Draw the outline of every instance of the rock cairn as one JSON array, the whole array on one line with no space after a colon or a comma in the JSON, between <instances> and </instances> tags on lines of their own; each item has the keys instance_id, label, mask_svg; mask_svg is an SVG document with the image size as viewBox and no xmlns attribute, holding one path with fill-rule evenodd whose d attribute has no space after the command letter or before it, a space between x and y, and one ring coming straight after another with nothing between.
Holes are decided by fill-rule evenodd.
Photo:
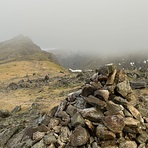
<instances>
[{"instance_id":1,"label":"rock cairn","mask_svg":"<svg viewBox=\"0 0 148 148\"><path fill-rule=\"evenodd\" d=\"M44 148L109 148L148 148L148 110L143 108L148 107L148 100L141 97L142 105L138 106L139 98L136 98L131 88L130 84L124 71L117 71L116 65L110 64L111 65L106 65L98 70L83 87L79 91L69 94L66 99L62 101L60 105L52 109L50 117L45 116L41 116L38 120L38 127L31 127L24 129L22 136L20 141L24 141L28 138L23 147Z\"/></svg>"}]
</instances>

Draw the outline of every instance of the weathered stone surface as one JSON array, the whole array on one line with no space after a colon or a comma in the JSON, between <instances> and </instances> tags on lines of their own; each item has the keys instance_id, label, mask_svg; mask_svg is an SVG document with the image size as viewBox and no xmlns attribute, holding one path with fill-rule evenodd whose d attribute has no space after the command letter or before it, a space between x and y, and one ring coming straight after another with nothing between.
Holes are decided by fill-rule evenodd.
<instances>
[{"instance_id":1,"label":"weathered stone surface","mask_svg":"<svg viewBox=\"0 0 148 148\"><path fill-rule=\"evenodd\" d=\"M123 118L120 117L116 115L109 115L111 116L106 116L103 121L104 125L110 130L116 133L118 133L122 131L125 125L124 122Z\"/></svg>"},{"instance_id":2,"label":"weathered stone surface","mask_svg":"<svg viewBox=\"0 0 148 148\"><path fill-rule=\"evenodd\" d=\"M117 70L116 71L116 66L114 65L110 65L109 67L108 65L109 71L109 75L107 80L106 85L112 85L114 82Z\"/></svg>"},{"instance_id":3,"label":"weathered stone surface","mask_svg":"<svg viewBox=\"0 0 148 148\"><path fill-rule=\"evenodd\" d=\"M57 140L53 134L54 133L50 133L50 134L44 136L44 140L43 138L45 144L48 145L53 144L51 143L56 143L57 141Z\"/></svg>"},{"instance_id":4,"label":"weathered stone surface","mask_svg":"<svg viewBox=\"0 0 148 148\"><path fill-rule=\"evenodd\" d=\"M78 97L75 101L73 106L78 110L81 109L79 110L86 108L86 102L82 97Z\"/></svg>"},{"instance_id":5,"label":"weathered stone surface","mask_svg":"<svg viewBox=\"0 0 148 148\"><path fill-rule=\"evenodd\" d=\"M80 124L83 126L85 125L85 122L83 118L80 113L76 112L78 113L75 113L71 119L71 125L75 127Z\"/></svg>"},{"instance_id":6,"label":"weathered stone surface","mask_svg":"<svg viewBox=\"0 0 148 148\"><path fill-rule=\"evenodd\" d=\"M45 143L44 145L43 139L37 143L36 144L31 147L33 148L46 148Z\"/></svg>"},{"instance_id":7,"label":"weathered stone surface","mask_svg":"<svg viewBox=\"0 0 148 148\"><path fill-rule=\"evenodd\" d=\"M79 90L79 91L68 94L68 98L67 96L68 101L72 102L76 100L75 99L81 95L82 91L83 90Z\"/></svg>"},{"instance_id":8,"label":"weathered stone surface","mask_svg":"<svg viewBox=\"0 0 148 148\"><path fill-rule=\"evenodd\" d=\"M123 112L126 118L127 117L133 117L131 113L126 109L124 108Z\"/></svg>"},{"instance_id":9,"label":"weathered stone surface","mask_svg":"<svg viewBox=\"0 0 148 148\"><path fill-rule=\"evenodd\" d=\"M60 122L59 119L55 118L51 118L49 123L48 126L51 130L53 128L58 125L59 125Z\"/></svg>"},{"instance_id":10,"label":"weathered stone surface","mask_svg":"<svg viewBox=\"0 0 148 148\"><path fill-rule=\"evenodd\" d=\"M77 126L79 127L76 127L74 131L70 137L70 144L73 146L80 146L84 145L88 142L89 136L87 130L81 126Z\"/></svg>"},{"instance_id":11,"label":"weathered stone surface","mask_svg":"<svg viewBox=\"0 0 148 148\"><path fill-rule=\"evenodd\" d=\"M123 70L119 70L119 72L118 70L115 78L115 83L117 84L122 82L126 80L127 80L127 76Z\"/></svg>"},{"instance_id":12,"label":"weathered stone surface","mask_svg":"<svg viewBox=\"0 0 148 148\"><path fill-rule=\"evenodd\" d=\"M37 142L38 141L39 141L44 137L45 133L44 132L40 132L38 131L34 133L33 134L33 140Z\"/></svg>"},{"instance_id":13,"label":"weathered stone surface","mask_svg":"<svg viewBox=\"0 0 148 148\"><path fill-rule=\"evenodd\" d=\"M0 133L0 146L4 147L4 146L8 141L19 129L19 127L16 127L12 128L6 129Z\"/></svg>"},{"instance_id":14,"label":"weathered stone surface","mask_svg":"<svg viewBox=\"0 0 148 148\"><path fill-rule=\"evenodd\" d=\"M131 117L126 117L128 118L124 118L124 122L126 126L133 127L138 127L140 123L141 122Z\"/></svg>"},{"instance_id":15,"label":"weathered stone surface","mask_svg":"<svg viewBox=\"0 0 148 148\"><path fill-rule=\"evenodd\" d=\"M84 118L89 120L93 122L94 120L94 122L98 122L102 120L103 116L104 116L102 112L93 107L92 108L88 108L84 109L80 112L83 117Z\"/></svg>"},{"instance_id":16,"label":"weathered stone surface","mask_svg":"<svg viewBox=\"0 0 148 148\"><path fill-rule=\"evenodd\" d=\"M101 140L111 140L116 138L115 132L114 134L113 132L108 130L104 125L100 124L99 124L96 129L96 136Z\"/></svg>"},{"instance_id":17,"label":"weathered stone surface","mask_svg":"<svg viewBox=\"0 0 148 148\"><path fill-rule=\"evenodd\" d=\"M137 139L138 143L143 144L141 143L146 143L147 140L148 142L148 131L146 131L148 130L144 131L139 135Z\"/></svg>"},{"instance_id":18,"label":"weathered stone surface","mask_svg":"<svg viewBox=\"0 0 148 148\"><path fill-rule=\"evenodd\" d=\"M17 112L21 111L21 106L17 106L10 112L14 113L18 113Z\"/></svg>"},{"instance_id":19,"label":"weathered stone surface","mask_svg":"<svg viewBox=\"0 0 148 148\"><path fill-rule=\"evenodd\" d=\"M130 105L128 105L127 108L130 112L137 120L142 121L142 118L140 113L134 106Z\"/></svg>"},{"instance_id":20,"label":"weathered stone surface","mask_svg":"<svg viewBox=\"0 0 148 148\"><path fill-rule=\"evenodd\" d=\"M77 111L77 108L70 104L70 106L69 104L66 110L67 114L69 114L71 118Z\"/></svg>"},{"instance_id":21,"label":"weathered stone surface","mask_svg":"<svg viewBox=\"0 0 148 148\"><path fill-rule=\"evenodd\" d=\"M94 86L95 89L99 89L103 88L103 87L100 82L90 82L91 85Z\"/></svg>"},{"instance_id":22,"label":"weathered stone surface","mask_svg":"<svg viewBox=\"0 0 148 148\"><path fill-rule=\"evenodd\" d=\"M124 106L127 106L129 103L127 100L121 97L117 97L117 96L113 98L113 101L118 104L120 104Z\"/></svg>"},{"instance_id":23,"label":"weathered stone surface","mask_svg":"<svg viewBox=\"0 0 148 148\"><path fill-rule=\"evenodd\" d=\"M107 101L108 101L109 95L109 91L107 90L97 90L94 92L94 96L102 100Z\"/></svg>"},{"instance_id":24,"label":"weathered stone surface","mask_svg":"<svg viewBox=\"0 0 148 148\"><path fill-rule=\"evenodd\" d=\"M135 141L124 141L119 144L119 148L137 148L137 145Z\"/></svg>"},{"instance_id":25,"label":"weathered stone surface","mask_svg":"<svg viewBox=\"0 0 148 148\"><path fill-rule=\"evenodd\" d=\"M109 100L106 104L108 105L106 107L108 111L112 114L116 114L123 110L124 109L122 105L115 104L114 102L110 101Z\"/></svg>"},{"instance_id":26,"label":"weathered stone surface","mask_svg":"<svg viewBox=\"0 0 148 148\"><path fill-rule=\"evenodd\" d=\"M93 95L96 89L95 88L95 87L89 84L88 84L82 88L82 96L87 97L90 95Z\"/></svg>"},{"instance_id":27,"label":"weathered stone surface","mask_svg":"<svg viewBox=\"0 0 148 148\"><path fill-rule=\"evenodd\" d=\"M127 81L124 81L120 83L119 82L116 86L116 91L121 95L124 97L125 97L130 93L132 92L131 85L130 87L129 81L125 80Z\"/></svg>"},{"instance_id":28,"label":"weathered stone surface","mask_svg":"<svg viewBox=\"0 0 148 148\"><path fill-rule=\"evenodd\" d=\"M134 89L141 89L146 88L147 85L146 82L130 82L131 87Z\"/></svg>"},{"instance_id":29,"label":"weathered stone surface","mask_svg":"<svg viewBox=\"0 0 148 148\"><path fill-rule=\"evenodd\" d=\"M0 116L1 118L5 118L11 116L11 113L7 110L0 110Z\"/></svg>"},{"instance_id":30,"label":"weathered stone surface","mask_svg":"<svg viewBox=\"0 0 148 148\"><path fill-rule=\"evenodd\" d=\"M65 143L68 142L69 142L69 140L71 133L68 127L64 126L66 127L61 127L61 133L59 137L61 142Z\"/></svg>"},{"instance_id":31,"label":"weathered stone surface","mask_svg":"<svg viewBox=\"0 0 148 148\"><path fill-rule=\"evenodd\" d=\"M100 99L95 97L91 95L89 96L84 98L85 101L91 105L99 109L104 109L102 108L106 107L106 102L101 100Z\"/></svg>"}]
</instances>

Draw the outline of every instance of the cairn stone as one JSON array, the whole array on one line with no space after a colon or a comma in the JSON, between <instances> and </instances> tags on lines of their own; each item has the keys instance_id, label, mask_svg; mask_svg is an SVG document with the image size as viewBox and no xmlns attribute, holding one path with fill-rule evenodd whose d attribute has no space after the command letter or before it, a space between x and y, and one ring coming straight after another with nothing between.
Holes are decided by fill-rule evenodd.
<instances>
[{"instance_id":1,"label":"cairn stone","mask_svg":"<svg viewBox=\"0 0 148 148\"><path fill-rule=\"evenodd\" d=\"M75 147L84 145L88 142L89 136L89 135L86 129L79 125L80 126L77 126L70 137L70 142L71 146L75 146Z\"/></svg>"}]
</instances>

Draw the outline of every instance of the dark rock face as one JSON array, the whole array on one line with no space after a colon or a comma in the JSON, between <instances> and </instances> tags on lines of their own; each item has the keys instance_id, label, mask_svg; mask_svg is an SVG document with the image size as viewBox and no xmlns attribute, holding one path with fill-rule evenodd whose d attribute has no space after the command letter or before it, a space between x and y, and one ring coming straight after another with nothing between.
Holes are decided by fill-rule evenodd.
<instances>
[{"instance_id":1,"label":"dark rock face","mask_svg":"<svg viewBox=\"0 0 148 148\"><path fill-rule=\"evenodd\" d=\"M112 65L107 65L101 68L97 73L90 78L90 83L85 85L82 89L76 92L69 94L66 99L62 101L55 111L50 117L46 114L42 115L37 110L32 116L31 112L27 112L26 114L22 115L21 121L16 118L20 115L17 115L18 110L17 107L11 116L10 115L11 113L1 111L0 114L1 115L0 120L2 121L0 124L0 147L25 147L42 148L46 147L53 148L121 148L144 148L148 146L148 101L147 97L141 97L137 98L139 102L135 101L135 96L126 75L123 71L117 71L116 66ZM24 121L25 116L27 119ZM11 127L11 122L13 123ZM28 123L27 121L31 121Z\"/></svg>"}]
</instances>

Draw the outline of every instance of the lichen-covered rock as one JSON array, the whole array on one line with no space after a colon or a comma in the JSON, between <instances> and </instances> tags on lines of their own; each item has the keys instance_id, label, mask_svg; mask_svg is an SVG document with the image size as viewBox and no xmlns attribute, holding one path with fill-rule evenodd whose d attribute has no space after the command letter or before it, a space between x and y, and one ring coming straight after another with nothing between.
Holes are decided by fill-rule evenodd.
<instances>
[{"instance_id":1,"label":"lichen-covered rock","mask_svg":"<svg viewBox=\"0 0 148 148\"><path fill-rule=\"evenodd\" d=\"M114 134L113 132L108 130L103 124L99 124L96 129L96 136L101 140L112 140L116 138L115 132Z\"/></svg>"},{"instance_id":2,"label":"lichen-covered rock","mask_svg":"<svg viewBox=\"0 0 148 148\"><path fill-rule=\"evenodd\" d=\"M100 111L93 107L91 108L87 108L80 111L82 112L80 112L84 119L87 119L93 122L100 122L104 116L104 114Z\"/></svg>"},{"instance_id":3,"label":"lichen-covered rock","mask_svg":"<svg viewBox=\"0 0 148 148\"><path fill-rule=\"evenodd\" d=\"M106 104L108 105L106 107L109 113L110 112L112 114L116 114L123 110L124 109L122 105L115 104L114 102L110 101L109 100Z\"/></svg>"},{"instance_id":4,"label":"lichen-covered rock","mask_svg":"<svg viewBox=\"0 0 148 148\"><path fill-rule=\"evenodd\" d=\"M106 116L103 121L104 125L110 130L116 133L118 133L122 131L125 125L124 122L123 118L119 116L115 115L108 115L110 116Z\"/></svg>"},{"instance_id":5,"label":"lichen-covered rock","mask_svg":"<svg viewBox=\"0 0 148 148\"><path fill-rule=\"evenodd\" d=\"M125 97L130 93L132 92L131 85L130 87L129 81L125 80L127 81L124 81L120 83L119 82L116 86L116 90L121 96Z\"/></svg>"},{"instance_id":6,"label":"lichen-covered rock","mask_svg":"<svg viewBox=\"0 0 148 148\"><path fill-rule=\"evenodd\" d=\"M71 126L74 126L75 127L80 124L80 125L84 126L85 124L85 122L83 118L80 113L77 112L76 115L75 113L71 119Z\"/></svg>"},{"instance_id":7,"label":"lichen-covered rock","mask_svg":"<svg viewBox=\"0 0 148 148\"><path fill-rule=\"evenodd\" d=\"M75 146L75 147L84 145L88 142L89 136L88 131L84 128L81 126L77 126L70 137L70 142L71 146Z\"/></svg>"}]
</instances>

